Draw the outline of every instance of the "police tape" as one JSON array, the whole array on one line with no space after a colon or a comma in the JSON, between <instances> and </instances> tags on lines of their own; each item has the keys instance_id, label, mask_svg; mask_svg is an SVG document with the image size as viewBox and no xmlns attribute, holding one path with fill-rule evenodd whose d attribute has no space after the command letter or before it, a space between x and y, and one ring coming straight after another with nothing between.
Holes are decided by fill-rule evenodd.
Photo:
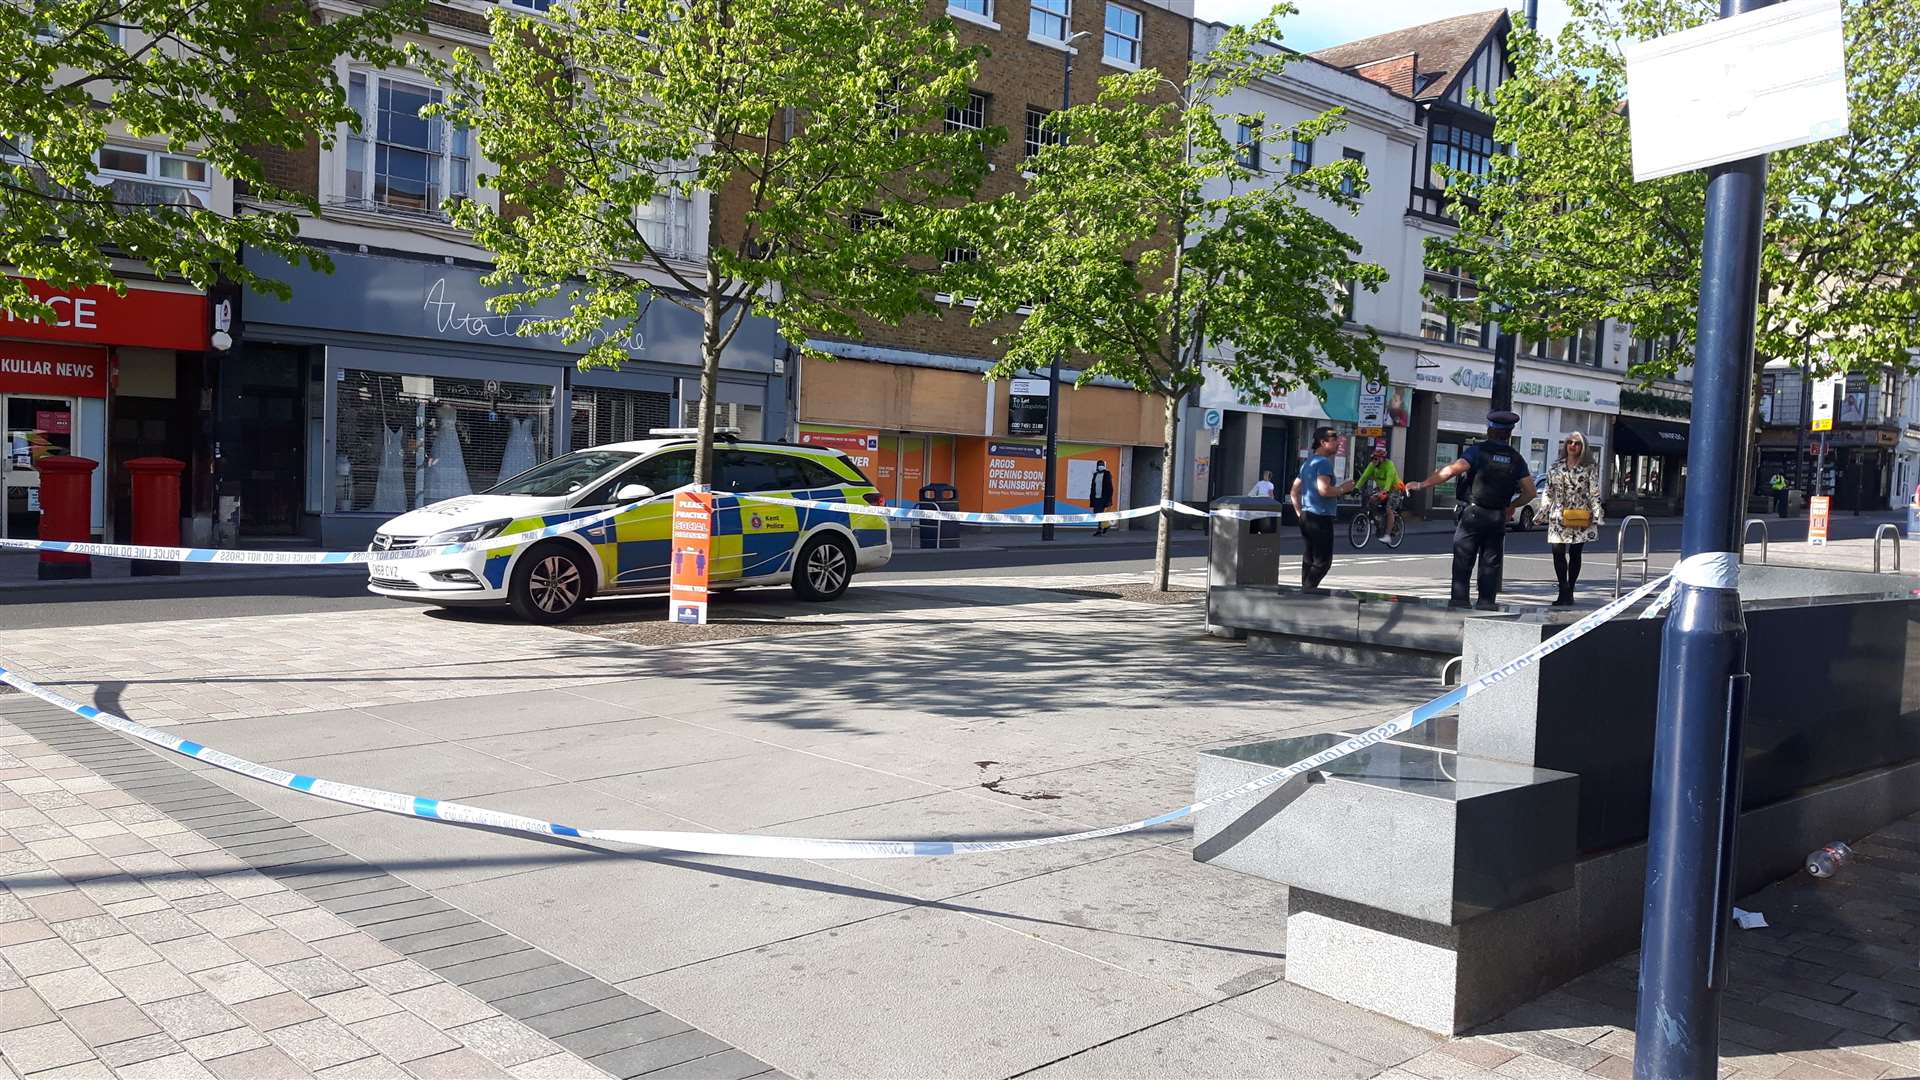
<instances>
[{"instance_id":1,"label":"police tape","mask_svg":"<svg viewBox=\"0 0 1920 1080\"><path fill-rule=\"evenodd\" d=\"M374 551L272 551L179 547L10 538L0 538L0 548L135 560L226 565L353 565L447 556L478 550L501 550L592 527L695 487L688 486L544 528L467 542ZM1100 513L1040 515L946 511L716 492L720 498L857 515L995 525L1096 525L1155 515L1164 509L1191 516L1251 520L1282 516L1282 510L1254 510L1224 507L1206 510L1171 501L1155 506Z\"/></svg>"},{"instance_id":2,"label":"police tape","mask_svg":"<svg viewBox=\"0 0 1920 1080\"><path fill-rule=\"evenodd\" d=\"M340 803L405 816L553 837L590 840L693 854L796 859L863 859L927 857L991 853L1077 842L1136 832L1192 816L1204 810L1273 787L1409 731L1572 643L1665 585L1665 575L1622 595L1512 660L1364 732L1221 793L1155 816L1105 828L1040 837L987 841L829 839L756 834L581 828L455 802L349 784L291 772L253 762L72 700L0 666L0 681L107 729L237 774Z\"/></svg>"},{"instance_id":3,"label":"police tape","mask_svg":"<svg viewBox=\"0 0 1920 1080\"><path fill-rule=\"evenodd\" d=\"M448 556L477 550L492 551L522 546L550 537L587 529L693 487L689 485L602 511L529 531L510 533L473 541L387 550L342 551L266 551L113 544L54 540L0 539L1 548L162 562L257 565L347 565Z\"/></svg>"}]
</instances>

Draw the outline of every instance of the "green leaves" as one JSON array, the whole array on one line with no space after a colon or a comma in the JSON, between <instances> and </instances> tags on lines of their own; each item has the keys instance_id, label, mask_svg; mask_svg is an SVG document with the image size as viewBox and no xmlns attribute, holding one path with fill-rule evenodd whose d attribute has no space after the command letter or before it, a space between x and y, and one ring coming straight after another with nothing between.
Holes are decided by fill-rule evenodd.
<instances>
[{"instance_id":1,"label":"green leaves","mask_svg":"<svg viewBox=\"0 0 1920 1080\"><path fill-rule=\"evenodd\" d=\"M1344 126L1337 109L1285 130L1218 107L1229 92L1278 72L1287 54L1260 44L1277 36L1272 17L1251 27L1227 31L1215 51L1196 59L1184 84L1175 85L1153 70L1106 76L1096 101L1063 114L1070 142L1045 148L1028 162L1031 178L1022 190L997 204L978 241L990 251L973 270L965 291L981 297L975 321L1014 320L998 373L1038 369L1060 353L1070 354L1086 378L1108 375L1146 392L1175 396L1200 386L1207 365L1219 366L1234 385L1263 400L1277 389L1313 384L1330 369L1378 373L1379 342L1372 332L1346 329L1337 297L1349 284L1372 291L1387 279L1384 269L1359 261L1359 244L1309 205L1317 200L1351 210L1365 174L1357 162L1344 161L1293 174L1281 158L1276 171L1257 171L1242 161L1231 136L1241 121L1259 126L1271 146L1322 135Z\"/></svg>"},{"instance_id":2,"label":"green leaves","mask_svg":"<svg viewBox=\"0 0 1920 1080\"><path fill-rule=\"evenodd\" d=\"M574 304L568 315L528 332L559 332L571 341L597 340L583 363L616 365L625 360L618 323L636 321L648 296L694 308L710 320L711 362L749 310L776 318L791 341L827 332L850 333L864 316L890 321L931 309L929 279L951 228L945 205L968 198L987 169L983 149L1001 133L949 131L943 123L949 106L962 101L975 72L975 56L910 0L849 6L828 0L571 0L544 19L496 8L490 61L461 51L448 71L447 115L476 129L505 208L468 202L455 217L498 257L494 282L519 289L500 298L503 309L562 294ZM700 202L711 211L712 225L699 236L676 235L660 221Z\"/></svg>"},{"instance_id":3,"label":"green leaves","mask_svg":"<svg viewBox=\"0 0 1920 1080\"><path fill-rule=\"evenodd\" d=\"M328 145L336 125L353 119L333 69L341 55L381 64L400 59L392 39L418 24L422 3L402 0L324 19L302 6L260 0L24 0L0 11L0 180L0 260L15 272L61 285L116 284L115 258L144 262L157 273L204 287L223 276L281 294L284 289L249 272L235 257L243 246L255 246L296 262L325 266L325 256L299 243L295 210L314 211L313 199L274 184L259 159L263 147L302 148L312 139ZM210 195L183 199L179 189L105 175L94 161L111 135L162 141L171 152L195 158L241 184L269 207L236 217L201 208ZM0 278L0 309L21 316L48 316L13 278Z\"/></svg>"},{"instance_id":4,"label":"green leaves","mask_svg":"<svg viewBox=\"0 0 1920 1080\"><path fill-rule=\"evenodd\" d=\"M1480 281L1479 302L1448 307L1508 306L1503 322L1529 336L1542 336L1609 316L1630 323L1638 337L1694 339L1706 176L1695 173L1635 184L1631 166L1621 44L1704 23L1718 6L1701 0L1574 0L1573 18L1555 42L1522 31L1513 40L1516 73L1488 107L1496 119L1496 140L1511 147L1486 176L1453 176L1448 207L1462 226L1458 237L1429 249L1430 266L1460 265ZM1849 0L1845 9L1851 126L1847 137L1772 154L1757 356L1812 360L1824 370L1883 364L1912 365L1908 350L1920 344L1920 161L1920 6ZM1688 359L1684 351L1660 357L1642 376L1668 373Z\"/></svg>"}]
</instances>

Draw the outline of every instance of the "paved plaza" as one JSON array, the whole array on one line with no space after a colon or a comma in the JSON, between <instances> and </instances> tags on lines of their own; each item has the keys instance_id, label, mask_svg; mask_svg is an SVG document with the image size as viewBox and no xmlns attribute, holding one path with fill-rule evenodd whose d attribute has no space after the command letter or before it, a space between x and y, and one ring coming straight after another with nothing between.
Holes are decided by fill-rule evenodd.
<instances>
[{"instance_id":1,"label":"paved plaza","mask_svg":"<svg viewBox=\"0 0 1920 1080\"><path fill-rule=\"evenodd\" d=\"M1192 861L1185 826L998 855L877 862L760 861L625 850L451 826L337 805L154 752L18 694L0 695L0 852L7 889L0 897L0 1059L18 1075L197 1075L812 1077L1620 1077L1630 1072L1634 959L1628 956L1465 1038L1448 1041L1285 983L1284 887ZM1203 747L1368 724L1435 693L1434 681L1265 655L1200 634L1198 604L1141 604L1112 595L1138 578L1063 576L862 585L835 607L805 607L774 591L726 598L721 621L781 629L676 647L408 608L86 627L5 633L6 661L65 693L214 747L290 770L589 826L901 839L1034 837L1137 819L1190 801L1195 752ZM1773 926L1738 934L1723 1075L1892 1077L1920 1074L1920 974L1912 960L1920 907L1920 824L1905 821L1876 835L1839 879L1790 881L1741 902Z\"/></svg>"}]
</instances>

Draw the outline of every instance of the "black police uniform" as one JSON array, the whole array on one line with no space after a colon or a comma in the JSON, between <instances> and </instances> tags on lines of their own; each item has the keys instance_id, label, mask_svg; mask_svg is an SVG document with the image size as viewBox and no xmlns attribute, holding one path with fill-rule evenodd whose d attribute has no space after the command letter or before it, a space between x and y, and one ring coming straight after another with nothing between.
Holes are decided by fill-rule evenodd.
<instances>
[{"instance_id":1,"label":"black police uniform","mask_svg":"<svg viewBox=\"0 0 1920 1080\"><path fill-rule=\"evenodd\" d=\"M1460 481L1459 489L1464 495L1453 542L1451 605L1463 607L1468 604L1469 586L1477 559L1479 607L1493 607L1501 584L1507 516L1506 512L1527 473L1524 459L1507 443L1488 440L1471 447L1465 456L1471 465Z\"/></svg>"}]
</instances>

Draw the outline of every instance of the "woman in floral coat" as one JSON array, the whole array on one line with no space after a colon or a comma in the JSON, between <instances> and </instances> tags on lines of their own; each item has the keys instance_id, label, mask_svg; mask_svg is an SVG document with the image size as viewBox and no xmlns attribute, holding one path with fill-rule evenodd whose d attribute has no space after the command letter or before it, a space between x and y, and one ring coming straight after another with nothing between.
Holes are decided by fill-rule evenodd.
<instances>
[{"instance_id":1,"label":"woman in floral coat","mask_svg":"<svg viewBox=\"0 0 1920 1080\"><path fill-rule=\"evenodd\" d=\"M1602 517L1599 470L1589 459L1585 436L1575 431L1564 439L1560 458L1550 468L1546 486L1545 517L1559 591L1555 606L1572 606L1584 545L1597 539ZM1585 523L1578 520L1583 511L1586 516Z\"/></svg>"}]
</instances>

